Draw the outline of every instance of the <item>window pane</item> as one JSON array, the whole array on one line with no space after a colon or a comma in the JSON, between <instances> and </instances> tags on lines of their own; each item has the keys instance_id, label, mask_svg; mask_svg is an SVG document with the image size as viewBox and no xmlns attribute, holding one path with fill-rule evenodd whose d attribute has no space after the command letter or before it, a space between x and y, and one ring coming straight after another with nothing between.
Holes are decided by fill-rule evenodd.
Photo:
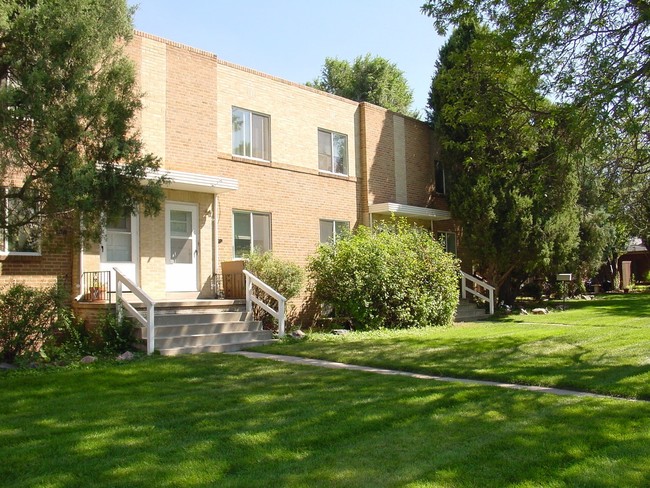
<instances>
[{"instance_id":1,"label":"window pane","mask_svg":"<svg viewBox=\"0 0 650 488\"><path fill-rule=\"evenodd\" d=\"M334 172L341 174L348 174L347 163L347 136L340 134L333 134L334 157Z\"/></svg>"},{"instance_id":2,"label":"window pane","mask_svg":"<svg viewBox=\"0 0 650 488\"><path fill-rule=\"evenodd\" d=\"M263 252L271 249L270 232L270 216L262 214L253 214L253 246L255 250Z\"/></svg>"},{"instance_id":3,"label":"window pane","mask_svg":"<svg viewBox=\"0 0 650 488\"><path fill-rule=\"evenodd\" d=\"M107 230L118 230L130 232L131 230L131 215L125 216L127 215L120 217L111 220L107 222Z\"/></svg>"},{"instance_id":4,"label":"window pane","mask_svg":"<svg viewBox=\"0 0 650 488\"><path fill-rule=\"evenodd\" d=\"M106 243L107 248L106 253L106 262L132 262L132 257L131 253L132 249L132 241L130 233L118 233L107 230Z\"/></svg>"},{"instance_id":5,"label":"window pane","mask_svg":"<svg viewBox=\"0 0 650 488\"><path fill-rule=\"evenodd\" d=\"M456 234L454 233L447 233L447 252L454 254L456 254Z\"/></svg>"},{"instance_id":6,"label":"window pane","mask_svg":"<svg viewBox=\"0 0 650 488\"><path fill-rule=\"evenodd\" d=\"M252 114L252 138L253 136L252 145L252 157L265 160L270 160L270 141L269 118L258 114Z\"/></svg>"},{"instance_id":7,"label":"window pane","mask_svg":"<svg viewBox=\"0 0 650 488\"><path fill-rule=\"evenodd\" d=\"M235 212L234 215L234 237L235 257L240 258L251 252L251 236L250 213Z\"/></svg>"},{"instance_id":8,"label":"window pane","mask_svg":"<svg viewBox=\"0 0 650 488\"><path fill-rule=\"evenodd\" d=\"M249 119L250 113L238 108L233 108L232 113L232 133L233 155L250 156L250 123Z\"/></svg>"},{"instance_id":9,"label":"window pane","mask_svg":"<svg viewBox=\"0 0 650 488\"><path fill-rule=\"evenodd\" d=\"M37 224L27 224L19 229L9 233L8 238L8 249L11 252L39 253L40 234L40 226Z\"/></svg>"},{"instance_id":10,"label":"window pane","mask_svg":"<svg viewBox=\"0 0 650 488\"><path fill-rule=\"evenodd\" d=\"M6 241L4 247L7 252L13 252L38 253L40 248L40 225L37 223L20 224L18 223L27 221L34 216L35 212L31 209L21 200L12 198L10 199L5 199L5 204L2 211L6 212L6 221L8 225L20 225L20 227L12 229L11 231L5 230L4 234Z\"/></svg>"},{"instance_id":11,"label":"window pane","mask_svg":"<svg viewBox=\"0 0 650 488\"><path fill-rule=\"evenodd\" d=\"M319 164L319 169L326 171L332 171L332 149L331 134L328 132L318 130Z\"/></svg>"},{"instance_id":12,"label":"window pane","mask_svg":"<svg viewBox=\"0 0 650 488\"><path fill-rule=\"evenodd\" d=\"M335 224L335 234L338 236L349 231L349 222L341 221L336 221Z\"/></svg>"},{"instance_id":13,"label":"window pane","mask_svg":"<svg viewBox=\"0 0 650 488\"><path fill-rule=\"evenodd\" d=\"M170 210L170 235L174 237L184 237L186 238L191 237L192 224L191 223L192 213L189 211Z\"/></svg>"},{"instance_id":14,"label":"window pane","mask_svg":"<svg viewBox=\"0 0 650 488\"><path fill-rule=\"evenodd\" d=\"M171 258L172 262L182 264L192 264L192 239L188 238L170 238Z\"/></svg>"},{"instance_id":15,"label":"window pane","mask_svg":"<svg viewBox=\"0 0 650 488\"><path fill-rule=\"evenodd\" d=\"M333 228L333 222L328 220L320 220L320 242L324 244L330 243L334 235Z\"/></svg>"}]
</instances>

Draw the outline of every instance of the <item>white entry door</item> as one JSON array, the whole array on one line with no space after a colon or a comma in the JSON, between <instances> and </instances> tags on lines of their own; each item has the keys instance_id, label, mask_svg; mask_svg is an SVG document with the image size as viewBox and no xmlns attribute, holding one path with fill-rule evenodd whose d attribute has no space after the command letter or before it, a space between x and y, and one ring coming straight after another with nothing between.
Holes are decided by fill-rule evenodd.
<instances>
[{"instance_id":1,"label":"white entry door","mask_svg":"<svg viewBox=\"0 0 650 488\"><path fill-rule=\"evenodd\" d=\"M198 210L196 205L180 203L167 203L165 207L165 214L166 230L165 234L166 242L166 291L197 291L198 239Z\"/></svg>"},{"instance_id":2,"label":"white entry door","mask_svg":"<svg viewBox=\"0 0 650 488\"><path fill-rule=\"evenodd\" d=\"M138 278L137 267L139 259L139 219L138 215L124 214L126 215L108 222L100 244L100 271L110 271L110 291L116 290L114 268L118 268L123 274L138 285Z\"/></svg>"}]
</instances>

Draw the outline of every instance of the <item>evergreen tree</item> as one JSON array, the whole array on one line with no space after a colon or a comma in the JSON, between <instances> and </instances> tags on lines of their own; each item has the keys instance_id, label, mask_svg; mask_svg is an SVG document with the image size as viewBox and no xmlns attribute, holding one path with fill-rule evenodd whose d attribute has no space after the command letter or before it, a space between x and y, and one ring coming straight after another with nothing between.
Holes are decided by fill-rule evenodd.
<instances>
[{"instance_id":1,"label":"evergreen tree","mask_svg":"<svg viewBox=\"0 0 650 488\"><path fill-rule=\"evenodd\" d=\"M106 220L143 207L145 215L159 211L162 199L161 180L142 182L149 171L158 168L159 161L150 154L142 154L142 144L133 128L133 118L141 107L140 95L137 91L134 67L123 53L123 46L132 37L132 11L123 0L38 0L6 0L0 6L0 178L5 186L5 201L13 211L0 213L0 228L12 235L26 227L43 224L51 231L70 225L72 216L80 212L84 219L83 233L97 238Z\"/></svg>"},{"instance_id":2,"label":"evergreen tree","mask_svg":"<svg viewBox=\"0 0 650 488\"><path fill-rule=\"evenodd\" d=\"M572 158L571 119L561 106L555 106L538 94L539 80L526 61L486 28L471 20L458 26L441 50L430 92L428 117L441 142L441 158L449 176L449 199L452 215L463 224L462 241L481 273L499 288L499 299L512 302L522 281L529 276L562 270L573 256L578 243L579 218L576 206L579 188L575 163Z\"/></svg>"}]
</instances>

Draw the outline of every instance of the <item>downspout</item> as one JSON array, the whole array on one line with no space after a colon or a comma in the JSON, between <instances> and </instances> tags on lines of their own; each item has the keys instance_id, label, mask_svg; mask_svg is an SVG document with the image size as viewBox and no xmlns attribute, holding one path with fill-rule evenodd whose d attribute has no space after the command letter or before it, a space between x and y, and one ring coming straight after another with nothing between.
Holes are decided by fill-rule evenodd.
<instances>
[{"instance_id":1,"label":"downspout","mask_svg":"<svg viewBox=\"0 0 650 488\"><path fill-rule=\"evenodd\" d=\"M80 301L83 294L82 286L83 282L84 264L84 251L83 228L83 216L80 219L80 240L79 261L79 265L78 280L77 287L78 293L75 299L77 302Z\"/></svg>"},{"instance_id":2,"label":"downspout","mask_svg":"<svg viewBox=\"0 0 650 488\"><path fill-rule=\"evenodd\" d=\"M213 275L217 275L219 270L219 244L218 221L218 206L219 202L217 193L213 193L213 213L212 217L213 227L212 233L213 235Z\"/></svg>"}]
</instances>

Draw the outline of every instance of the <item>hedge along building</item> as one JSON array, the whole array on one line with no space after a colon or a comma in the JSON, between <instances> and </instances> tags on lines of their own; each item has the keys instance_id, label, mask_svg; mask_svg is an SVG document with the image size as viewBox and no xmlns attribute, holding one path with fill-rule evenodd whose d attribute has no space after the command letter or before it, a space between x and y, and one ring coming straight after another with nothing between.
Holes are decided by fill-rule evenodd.
<instances>
[{"instance_id":1,"label":"hedge along building","mask_svg":"<svg viewBox=\"0 0 650 488\"><path fill-rule=\"evenodd\" d=\"M212 298L215 294L215 276L222 274L222 263L238 260L253 249L272 250L276 256L304 265L321 242L326 242L342 228L369 225L392 214L402 216L443 235L450 250L456 251L456 228L450 217L444 195L444 173L437 168L433 133L425 123L367 103L358 103L226 62L209 53L137 31L126 51L136 65L139 86L143 96L143 108L135 123L147 150L162 158L161 172L168 177L163 211L153 219L131 214L109 225L102 242L82 247L69 246L56 254L43 244L38 252L15 253L5 247L2 256L2 280L41 284L65 277L73 295L82 300L89 297L87 274L118 268L157 301L177 297ZM107 286L114 292L114 276Z\"/></svg>"}]
</instances>

